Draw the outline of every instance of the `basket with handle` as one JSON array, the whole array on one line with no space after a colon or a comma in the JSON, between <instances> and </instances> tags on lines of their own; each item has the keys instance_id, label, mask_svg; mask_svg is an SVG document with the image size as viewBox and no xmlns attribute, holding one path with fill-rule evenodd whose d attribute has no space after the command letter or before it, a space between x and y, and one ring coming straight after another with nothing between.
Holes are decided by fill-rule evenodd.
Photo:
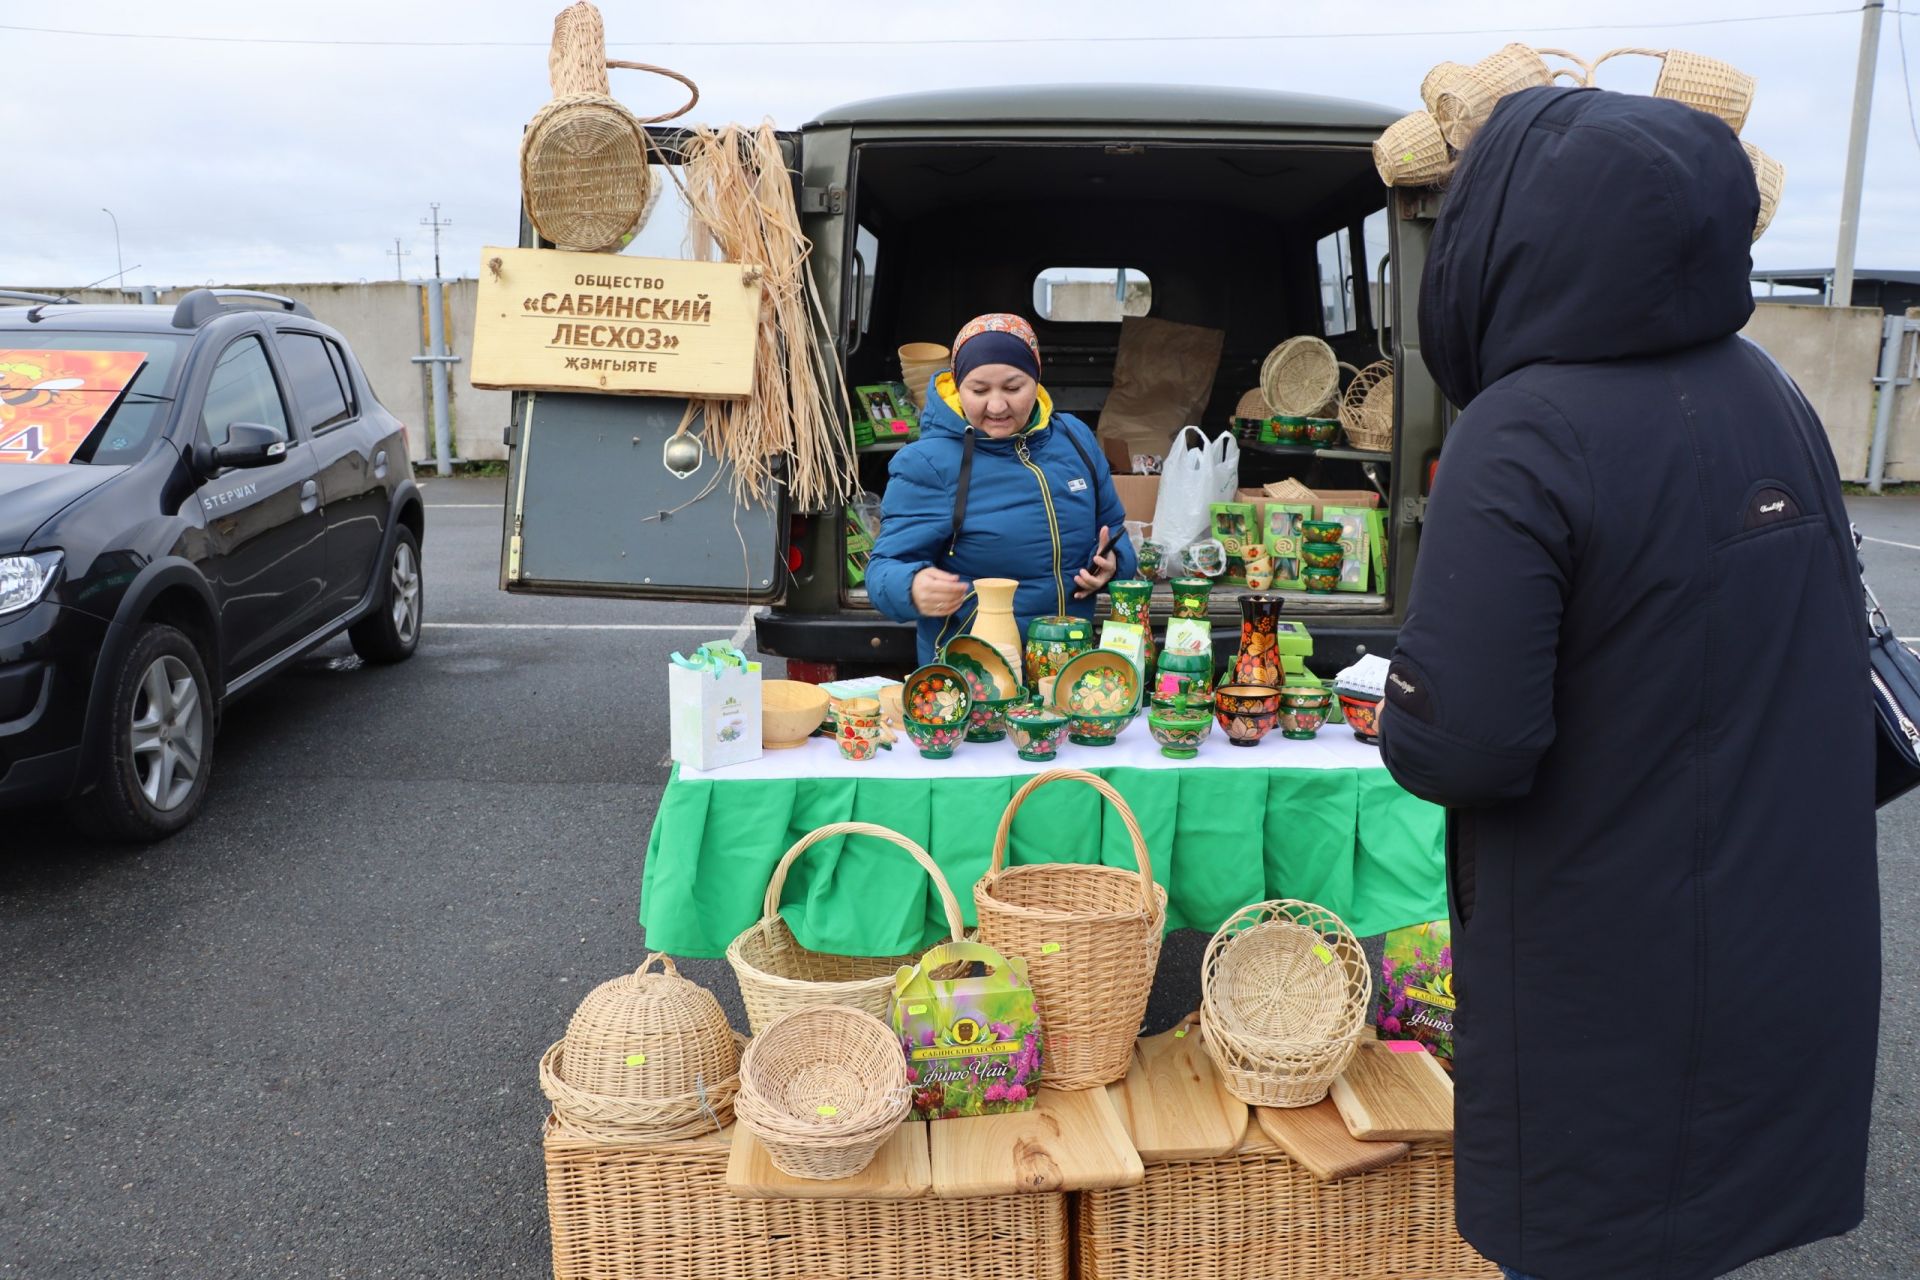
<instances>
[{"instance_id":1,"label":"basket with handle","mask_svg":"<svg viewBox=\"0 0 1920 1280\"><path fill-rule=\"evenodd\" d=\"M1586 83L1592 84L1599 67L1610 59L1623 56L1645 56L1660 59L1662 66L1652 92L1653 96L1678 101L1724 120L1737 135L1742 129L1753 102L1756 86L1755 78L1728 63L1684 50L1628 47L1611 50L1593 61Z\"/></svg>"},{"instance_id":2,"label":"basket with handle","mask_svg":"<svg viewBox=\"0 0 1920 1280\"><path fill-rule=\"evenodd\" d=\"M1752 237L1756 241L1766 230L1777 210L1784 186L1785 169L1781 163L1751 143L1743 141L1742 145L1752 165L1759 193L1759 209Z\"/></svg>"},{"instance_id":3,"label":"basket with handle","mask_svg":"<svg viewBox=\"0 0 1920 1280\"><path fill-rule=\"evenodd\" d=\"M1383 182L1390 187L1415 187L1436 185L1452 172L1455 161L1438 122L1431 113L1421 110L1405 116L1391 124L1371 146L1376 168Z\"/></svg>"},{"instance_id":4,"label":"basket with handle","mask_svg":"<svg viewBox=\"0 0 1920 1280\"><path fill-rule=\"evenodd\" d=\"M1536 49L1521 43L1511 43L1471 66L1449 62L1436 65L1420 86L1422 99L1437 124L1446 143L1457 151L1465 147L1476 130L1485 123L1499 99L1518 90L1548 85L1563 75L1585 85L1591 70L1579 57L1562 49ZM1542 55L1561 56L1575 63L1580 70L1550 68Z\"/></svg>"},{"instance_id":5,"label":"basket with handle","mask_svg":"<svg viewBox=\"0 0 1920 1280\"><path fill-rule=\"evenodd\" d=\"M1298 900L1276 900L1252 905L1233 915L1211 939L1203 959L1201 1027L1204 1044L1230 1093L1253 1106L1300 1107L1319 1102L1351 1060L1366 1024L1373 987L1365 953L1345 923L1328 908Z\"/></svg>"},{"instance_id":6,"label":"basket with handle","mask_svg":"<svg viewBox=\"0 0 1920 1280\"><path fill-rule=\"evenodd\" d=\"M532 118L523 135L519 164L527 216L542 237L563 249L597 251L615 249L643 223L659 188L648 162L648 144L642 125L681 117L698 102L698 86L680 73L648 64L606 59L603 20L594 5L581 0L557 14L549 61L553 98ZM648 71L679 81L690 91L688 103L667 114L639 119L612 96L606 69L612 67Z\"/></svg>"},{"instance_id":7,"label":"basket with handle","mask_svg":"<svg viewBox=\"0 0 1920 1280\"><path fill-rule=\"evenodd\" d=\"M1144 835L1130 807L1109 783L1082 770L1054 769L1037 774L1016 792L1000 820L988 869L973 888L981 941L1006 955L1026 960L1043 1033L1043 1077L1051 1088L1077 1091L1106 1085L1125 1077L1158 963L1167 909L1166 890L1155 882ZM1076 781L1094 788L1120 816L1129 837L1138 870L1083 863L1008 864L1012 826L1019 809L1037 789L1061 781Z\"/></svg>"},{"instance_id":8,"label":"basket with handle","mask_svg":"<svg viewBox=\"0 0 1920 1280\"><path fill-rule=\"evenodd\" d=\"M581 1001L563 1039L550 1047L540 1062L540 1084L558 1113L575 1126L630 1137L676 1139L709 1132L725 1125L739 1081L741 1043L728 1026L724 1012L710 991L680 976L670 956L652 952L635 972L598 985Z\"/></svg>"},{"instance_id":9,"label":"basket with handle","mask_svg":"<svg viewBox=\"0 0 1920 1280\"><path fill-rule=\"evenodd\" d=\"M800 944L780 914L780 901L789 868L799 856L819 843L841 836L860 835L887 841L909 854L934 883L954 942L964 941L965 927L959 904L939 867L919 845L886 827L860 822L842 822L817 828L791 846L774 869L766 892L762 918L739 935L727 947L727 958L736 975L753 1033L757 1035L780 1017L797 1009L820 1006L841 1006L861 1010L883 1020L888 1015L894 975L901 966L916 963L917 954L882 958L841 956L811 951Z\"/></svg>"},{"instance_id":10,"label":"basket with handle","mask_svg":"<svg viewBox=\"0 0 1920 1280\"><path fill-rule=\"evenodd\" d=\"M1348 384L1341 397L1338 415L1353 449L1390 453L1394 436L1394 374L1391 360L1380 360L1360 369Z\"/></svg>"}]
</instances>

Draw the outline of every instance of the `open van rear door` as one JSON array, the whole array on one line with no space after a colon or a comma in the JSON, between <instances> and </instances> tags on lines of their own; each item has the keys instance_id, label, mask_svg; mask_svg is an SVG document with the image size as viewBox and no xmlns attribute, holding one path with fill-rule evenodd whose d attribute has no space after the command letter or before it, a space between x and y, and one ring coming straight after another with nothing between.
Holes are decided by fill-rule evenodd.
<instances>
[{"instance_id":1,"label":"open van rear door","mask_svg":"<svg viewBox=\"0 0 1920 1280\"><path fill-rule=\"evenodd\" d=\"M703 448L697 468L683 475L668 467L664 451L687 409L684 397L515 392L505 439L510 453L499 585L511 592L673 600L713 600L760 604L781 599L786 579L786 526L784 491L778 489L765 506L736 504L731 469ZM685 134L676 128L648 130L667 162L678 163ZM800 135L786 132L779 136L796 183L800 167ZM521 247L554 247L539 237L522 212ZM663 203L680 199L671 188L660 196Z\"/></svg>"}]
</instances>

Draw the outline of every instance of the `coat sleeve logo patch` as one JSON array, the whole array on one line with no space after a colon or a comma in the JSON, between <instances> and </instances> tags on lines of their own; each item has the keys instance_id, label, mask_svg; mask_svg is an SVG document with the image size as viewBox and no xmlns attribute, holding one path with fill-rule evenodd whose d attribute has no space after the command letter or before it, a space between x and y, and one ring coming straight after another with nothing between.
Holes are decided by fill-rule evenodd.
<instances>
[{"instance_id":1,"label":"coat sleeve logo patch","mask_svg":"<svg viewBox=\"0 0 1920 1280\"><path fill-rule=\"evenodd\" d=\"M1799 505L1792 495L1782 488L1769 486L1759 490L1749 498L1743 521L1743 529L1750 530L1797 518L1802 514Z\"/></svg>"},{"instance_id":2,"label":"coat sleeve logo patch","mask_svg":"<svg viewBox=\"0 0 1920 1280\"><path fill-rule=\"evenodd\" d=\"M1433 709L1431 697L1424 677L1404 661L1395 661L1390 667L1386 680L1385 699L1395 707L1427 723L1433 722Z\"/></svg>"}]
</instances>

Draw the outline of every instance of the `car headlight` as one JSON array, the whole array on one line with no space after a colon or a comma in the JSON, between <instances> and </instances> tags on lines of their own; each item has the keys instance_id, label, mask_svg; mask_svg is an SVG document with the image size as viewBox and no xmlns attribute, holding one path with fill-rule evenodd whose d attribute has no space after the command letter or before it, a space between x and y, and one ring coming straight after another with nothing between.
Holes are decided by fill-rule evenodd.
<instances>
[{"instance_id":1,"label":"car headlight","mask_svg":"<svg viewBox=\"0 0 1920 1280\"><path fill-rule=\"evenodd\" d=\"M0 557L0 615L22 610L34 604L42 597L61 563L62 553L56 550L30 554Z\"/></svg>"}]
</instances>

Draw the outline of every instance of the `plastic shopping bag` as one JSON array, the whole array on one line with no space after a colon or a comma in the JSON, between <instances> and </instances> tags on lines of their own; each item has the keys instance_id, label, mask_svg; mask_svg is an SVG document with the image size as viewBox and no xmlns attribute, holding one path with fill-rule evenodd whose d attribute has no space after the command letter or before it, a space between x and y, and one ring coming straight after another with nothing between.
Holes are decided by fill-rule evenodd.
<instances>
[{"instance_id":1,"label":"plastic shopping bag","mask_svg":"<svg viewBox=\"0 0 1920 1280\"><path fill-rule=\"evenodd\" d=\"M1210 527L1212 503L1232 500L1239 481L1239 445L1230 432L1210 440L1198 426L1187 426L1176 435L1163 466L1153 524L1153 540L1162 547L1169 564L1188 545L1207 536Z\"/></svg>"}]
</instances>

